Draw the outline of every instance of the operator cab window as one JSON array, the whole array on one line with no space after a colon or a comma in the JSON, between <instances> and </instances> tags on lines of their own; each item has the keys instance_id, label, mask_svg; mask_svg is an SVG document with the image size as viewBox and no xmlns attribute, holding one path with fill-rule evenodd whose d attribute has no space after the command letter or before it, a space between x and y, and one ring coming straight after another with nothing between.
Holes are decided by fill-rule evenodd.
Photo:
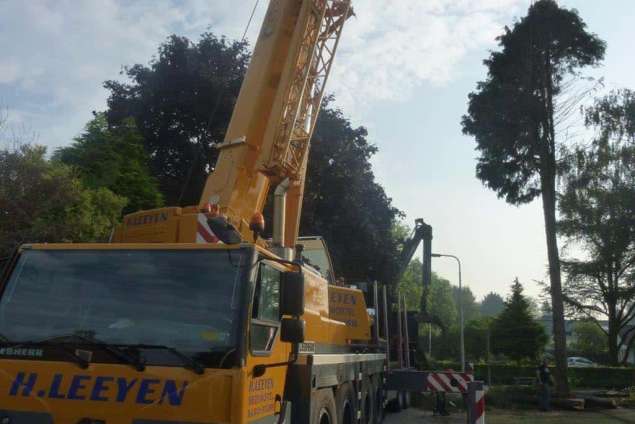
<instances>
[{"instance_id":1,"label":"operator cab window","mask_svg":"<svg viewBox=\"0 0 635 424\"><path fill-rule=\"evenodd\" d=\"M255 352L267 352L271 351L276 336L280 325L280 290L281 272L265 263L261 263L259 268L258 279L255 291L253 306L251 325L251 350Z\"/></svg>"}]
</instances>

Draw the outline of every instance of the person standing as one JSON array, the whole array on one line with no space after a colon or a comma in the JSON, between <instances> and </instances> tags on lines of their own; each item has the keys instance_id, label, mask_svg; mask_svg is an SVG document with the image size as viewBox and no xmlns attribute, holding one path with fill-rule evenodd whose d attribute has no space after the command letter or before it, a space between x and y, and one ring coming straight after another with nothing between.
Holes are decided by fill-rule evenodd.
<instances>
[{"instance_id":1,"label":"person standing","mask_svg":"<svg viewBox=\"0 0 635 424\"><path fill-rule=\"evenodd\" d=\"M548 363L546 359L543 359L542 363L537 367L536 372L536 376L538 385L539 393L539 406L542 411L550 411L551 392L551 388L554 384L552 376L548 367Z\"/></svg>"}]
</instances>

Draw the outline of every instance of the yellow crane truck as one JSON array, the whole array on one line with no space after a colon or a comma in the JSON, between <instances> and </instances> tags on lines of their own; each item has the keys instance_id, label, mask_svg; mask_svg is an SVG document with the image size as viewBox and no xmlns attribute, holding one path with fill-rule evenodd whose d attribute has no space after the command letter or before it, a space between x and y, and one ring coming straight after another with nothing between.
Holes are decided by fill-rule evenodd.
<instances>
[{"instance_id":1,"label":"yellow crane truck","mask_svg":"<svg viewBox=\"0 0 635 424\"><path fill-rule=\"evenodd\" d=\"M392 312L385 285L380 291L377 284L344 285L335 278L325 241L318 237L297 237L311 137L343 26L352 13L350 0L271 0L215 168L207 180L199 205L142 211L125 216L107 244L29 244L21 246L0 275L0 424L194 424L213 423L374 424L382 422L386 403L405 404L407 391L426 391L426 373L412 370L405 311ZM400 261L404 269L420 242L424 240L424 278L429 281L431 228L418 220L413 237L405 246ZM273 238L263 239L265 220L261 212L273 187Z\"/></svg>"},{"instance_id":2,"label":"yellow crane truck","mask_svg":"<svg viewBox=\"0 0 635 424\"><path fill-rule=\"evenodd\" d=\"M298 238L299 220L311 137L343 26L352 13L350 0L271 0L217 163L204 188L200 204L189 207L169 207L129 214L115 231L110 244L33 244L21 246L5 269L0 284L0 424L136 424L269 423L320 424L377 423L382 420L387 391L384 382L388 365L386 297L374 285L367 291L336 285L326 245L320 238ZM273 239L263 240L264 218L261 214L271 186L274 190Z\"/></svg>"}]
</instances>

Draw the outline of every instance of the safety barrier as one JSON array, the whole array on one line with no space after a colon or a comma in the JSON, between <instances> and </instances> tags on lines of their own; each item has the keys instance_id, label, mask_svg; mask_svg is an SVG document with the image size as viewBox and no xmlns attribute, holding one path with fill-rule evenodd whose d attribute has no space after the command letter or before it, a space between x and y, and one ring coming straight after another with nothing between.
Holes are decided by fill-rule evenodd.
<instances>
[{"instance_id":1,"label":"safety barrier","mask_svg":"<svg viewBox=\"0 0 635 424\"><path fill-rule=\"evenodd\" d=\"M467 401L467 424L485 424L485 394L483 381L474 381L469 383L468 382Z\"/></svg>"},{"instance_id":2,"label":"safety barrier","mask_svg":"<svg viewBox=\"0 0 635 424\"><path fill-rule=\"evenodd\" d=\"M426 377L427 391L436 392L467 393L469 383L474 381L474 376L470 373L465 373L449 371L443 372L429 372Z\"/></svg>"}]
</instances>

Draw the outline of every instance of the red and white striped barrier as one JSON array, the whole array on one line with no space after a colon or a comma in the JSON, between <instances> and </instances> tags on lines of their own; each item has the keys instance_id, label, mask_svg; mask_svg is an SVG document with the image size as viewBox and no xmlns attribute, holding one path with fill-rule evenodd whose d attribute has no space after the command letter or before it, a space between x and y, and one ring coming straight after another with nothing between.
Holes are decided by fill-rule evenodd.
<instances>
[{"instance_id":1,"label":"red and white striped barrier","mask_svg":"<svg viewBox=\"0 0 635 424\"><path fill-rule=\"evenodd\" d=\"M468 424L485 424L485 394L483 382L470 382L468 385L468 392L467 396L468 406Z\"/></svg>"},{"instance_id":2,"label":"red and white striped barrier","mask_svg":"<svg viewBox=\"0 0 635 424\"><path fill-rule=\"evenodd\" d=\"M197 219L197 228L196 243L202 244L209 243L219 243L219 240L213 232L209 226L207 221L207 217L204 213L199 213Z\"/></svg>"},{"instance_id":3,"label":"red and white striped barrier","mask_svg":"<svg viewBox=\"0 0 635 424\"><path fill-rule=\"evenodd\" d=\"M427 374L427 391L439 392L467 393L468 389L468 383L473 382L474 378L473 374L448 371L444 372L431 372Z\"/></svg>"}]
</instances>

